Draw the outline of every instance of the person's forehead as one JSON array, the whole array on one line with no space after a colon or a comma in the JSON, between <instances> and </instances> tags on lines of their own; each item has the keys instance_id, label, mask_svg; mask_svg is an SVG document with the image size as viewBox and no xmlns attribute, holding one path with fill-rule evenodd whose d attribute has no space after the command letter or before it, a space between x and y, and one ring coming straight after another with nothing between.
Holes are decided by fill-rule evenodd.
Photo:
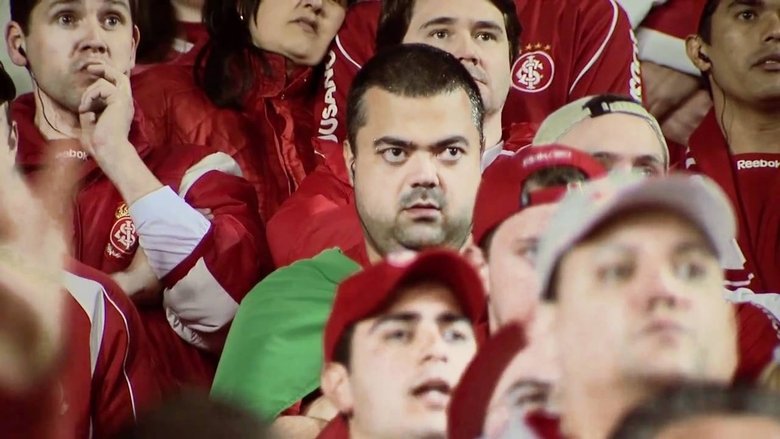
<instances>
[{"instance_id":1,"label":"person's forehead","mask_svg":"<svg viewBox=\"0 0 780 439\"><path fill-rule=\"evenodd\" d=\"M131 9L130 0L41 0L39 4L47 8L62 6L83 6L87 5L108 6L114 6L126 9L129 11Z\"/></svg>"},{"instance_id":2,"label":"person's forehead","mask_svg":"<svg viewBox=\"0 0 780 439\"><path fill-rule=\"evenodd\" d=\"M364 102L365 124L361 131L368 129L371 133L372 141L386 135L394 136L418 144L430 144L452 136L461 136L471 141L478 141L479 135L472 116L472 104L464 89L458 89L426 97L411 97L393 93L373 86L365 93Z\"/></svg>"},{"instance_id":3,"label":"person's forehead","mask_svg":"<svg viewBox=\"0 0 780 439\"><path fill-rule=\"evenodd\" d=\"M410 29L414 26L419 27L432 20L445 19L450 19L459 24L471 25L482 22L489 22L497 25L505 30L505 25L502 12L489 0L416 0L413 6Z\"/></svg>"},{"instance_id":4,"label":"person's forehead","mask_svg":"<svg viewBox=\"0 0 780 439\"><path fill-rule=\"evenodd\" d=\"M456 299L455 294L451 286L440 280L417 280L402 286L396 290L393 300L381 315L403 312L421 311L425 310L438 309L450 311L460 311L460 307Z\"/></svg>"},{"instance_id":5,"label":"person's forehead","mask_svg":"<svg viewBox=\"0 0 780 439\"><path fill-rule=\"evenodd\" d=\"M612 242L617 244L630 242L634 248L646 248L676 244L661 239L647 239L647 234L652 234L656 238L667 232L686 242L701 244L703 248L707 248L707 241L703 231L698 225L681 213L665 207L645 206L614 213L595 227L574 248L580 248L587 247L595 250L615 248L620 246L608 247L603 245ZM635 234L641 231L646 232L642 236Z\"/></svg>"},{"instance_id":6,"label":"person's forehead","mask_svg":"<svg viewBox=\"0 0 780 439\"><path fill-rule=\"evenodd\" d=\"M557 203L551 203L527 208L511 216L500 225L497 231L505 237L519 239L537 239L541 237L557 207Z\"/></svg>"}]
</instances>

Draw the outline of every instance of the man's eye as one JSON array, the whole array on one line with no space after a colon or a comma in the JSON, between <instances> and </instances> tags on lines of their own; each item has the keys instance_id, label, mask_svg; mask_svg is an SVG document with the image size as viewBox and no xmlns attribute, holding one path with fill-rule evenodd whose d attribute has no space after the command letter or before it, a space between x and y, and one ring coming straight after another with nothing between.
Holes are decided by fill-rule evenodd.
<instances>
[{"instance_id":1,"label":"man's eye","mask_svg":"<svg viewBox=\"0 0 780 439\"><path fill-rule=\"evenodd\" d=\"M392 330L387 332L384 336L384 340L389 341L395 341L406 342L411 339L411 332L407 330L401 329Z\"/></svg>"},{"instance_id":2,"label":"man's eye","mask_svg":"<svg viewBox=\"0 0 780 439\"><path fill-rule=\"evenodd\" d=\"M75 16L71 13L62 13L57 16L57 22L62 25L68 26L74 23L75 21Z\"/></svg>"},{"instance_id":3,"label":"man's eye","mask_svg":"<svg viewBox=\"0 0 780 439\"><path fill-rule=\"evenodd\" d=\"M487 32L479 32L476 37L480 40L483 41L493 41L497 40L497 38L494 34Z\"/></svg>"},{"instance_id":4,"label":"man's eye","mask_svg":"<svg viewBox=\"0 0 780 439\"><path fill-rule=\"evenodd\" d=\"M444 336L445 341L450 342L455 342L464 341L468 339L467 333L461 330L453 328L445 330L443 337Z\"/></svg>"},{"instance_id":5,"label":"man's eye","mask_svg":"<svg viewBox=\"0 0 780 439\"><path fill-rule=\"evenodd\" d=\"M117 16L113 15L106 17L105 22L106 26L109 27L115 27L119 26L122 22L121 18Z\"/></svg>"},{"instance_id":6,"label":"man's eye","mask_svg":"<svg viewBox=\"0 0 780 439\"><path fill-rule=\"evenodd\" d=\"M631 278L634 272L634 268L632 264L624 263L618 263L604 267L599 270L599 277L604 283L611 284L621 283Z\"/></svg>"},{"instance_id":7,"label":"man's eye","mask_svg":"<svg viewBox=\"0 0 780 439\"><path fill-rule=\"evenodd\" d=\"M455 147L448 147L443 150L440 154L440 158L444 161L453 162L459 160L463 154L463 150L459 148Z\"/></svg>"},{"instance_id":8,"label":"man's eye","mask_svg":"<svg viewBox=\"0 0 780 439\"><path fill-rule=\"evenodd\" d=\"M533 264L535 260L537 253L537 243L529 243L519 247L516 251L517 255L527 260Z\"/></svg>"},{"instance_id":9,"label":"man's eye","mask_svg":"<svg viewBox=\"0 0 780 439\"><path fill-rule=\"evenodd\" d=\"M749 21L754 19L758 16L757 15L754 11L750 10L744 10L746 11L742 11L737 14L737 18L744 21Z\"/></svg>"},{"instance_id":10,"label":"man's eye","mask_svg":"<svg viewBox=\"0 0 780 439\"><path fill-rule=\"evenodd\" d=\"M381 154L384 159L385 160L390 163L400 163L404 161L406 157L406 153L404 149L400 148L389 148L382 151Z\"/></svg>"},{"instance_id":11,"label":"man's eye","mask_svg":"<svg viewBox=\"0 0 780 439\"><path fill-rule=\"evenodd\" d=\"M705 276L707 271L705 266L701 264L694 262L690 261L677 264L675 272L676 276L681 279L689 281L693 281L701 279Z\"/></svg>"},{"instance_id":12,"label":"man's eye","mask_svg":"<svg viewBox=\"0 0 780 439\"><path fill-rule=\"evenodd\" d=\"M445 30L433 30L429 35L429 37L432 37L436 39L445 39L450 34Z\"/></svg>"}]
</instances>

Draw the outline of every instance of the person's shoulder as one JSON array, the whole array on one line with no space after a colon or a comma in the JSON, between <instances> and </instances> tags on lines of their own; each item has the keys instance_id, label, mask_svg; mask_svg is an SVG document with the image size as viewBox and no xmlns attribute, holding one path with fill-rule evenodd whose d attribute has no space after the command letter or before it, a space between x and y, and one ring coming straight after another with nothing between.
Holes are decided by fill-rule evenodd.
<instances>
[{"instance_id":1,"label":"person's shoulder","mask_svg":"<svg viewBox=\"0 0 780 439\"><path fill-rule=\"evenodd\" d=\"M360 269L358 264L338 249L327 249L312 258L300 260L288 266L280 268L269 275L251 290L244 301L251 300L251 297L265 297L267 292L274 291L299 291L305 295L315 294L323 290L335 290L335 286L339 284L343 279Z\"/></svg>"}]
</instances>

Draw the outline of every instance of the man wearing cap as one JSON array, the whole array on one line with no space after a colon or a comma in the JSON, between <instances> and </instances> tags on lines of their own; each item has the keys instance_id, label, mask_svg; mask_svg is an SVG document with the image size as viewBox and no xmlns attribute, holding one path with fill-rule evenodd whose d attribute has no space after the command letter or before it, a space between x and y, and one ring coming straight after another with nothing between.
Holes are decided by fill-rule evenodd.
<instances>
[{"instance_id":1,"label":"man wearing cap","mask_svg":"<svg viewBox=\"0 0 780 439\"><path fill-rule=\"evenodd\" d=\"M723 299L723 272L720 259L727 257L736 228L733 212L725 195L707 178L682 175L645 179L632 174L612 174L606 178L584 186L583 191L569 191L540 242L537 264L544 299L556 306L556 325L562 372L561 412L563 434L578 437L605 437L628 409L666 386L687 381L730 382L736 366L736 323L732 306Z\"/></svg>"},{"instance_id":2,"label":"man wearing cap","mask_svg":"<svg viewBox=\"0 0 780 439\"><path fill-rule=\"evenodd\" d=\"M648 175L664 175L669 167L669 153L663 133L655 118L643 108L641 104L629 97L617 95L599 95L585 97L564 106L549 115L539 128L533 140L534 146L556 143L566 145L589 153L601 162L608 170L617 169L633 169Z\"/></svg>"},{"instance_id":3,"label":"man wearing cap","mask_svg":"<svg viewBox=\"0 0 780 439\"><path fill-rule=\"evenodd\" d=\"M389 255L387 259L341 282L324 333L325 364L321 377L321 388L340 413L320 435L321 439L404 438L446 438L447 410L451 393L477 350L478 339L476 327L484 312L484 294L481 279L468 261L452 251L435 250L414 254Z\"/></svg>"},{"instance_id":4,"label":"man wearing cap","mask_svg":"<svg viewBox=\"0 0 780 439\"><path fill-rule=\"evenodd\" d=\"M779 252L780 214L776 201L780 191L780 98L780 18L780 1L774 0L729 2L720 0L697 0L696 22L698 33L687 38L688 56L701 72L711 91L714 107L691 137L688 146L686 167L705 174L714 179L727 194L737 212L738 242L744 262L726 273L729 289L748 288L757 295L745 290L734 293L732 300L759 303L777 319L780 314L780 306L765 306L768 301L776 301L780 288ZM741 374L749 378L759 375L778 343L777 332L767 324L759 313L749 313L742 307L740 313Z\"/></svg>"},{"instance_id":5,"label":"man wearing cap","mask_svg":"<svg viewBox=\"0 0 780 439\"><path fill-rule=\"evenodd\" d=\"M479 90L464 67L450 54L426 45L403 45L380 53L366 65L354 82L349 105L350 140L345 149L355 188L355 203L364 238L360 248L326 251L315 257L278 270L265 281L257 285L241 305L220 363L212 393L241 402L269 420L318 389L322 357L320 351L322 333L339 282L360 269L359 263L375 262L391 252L407 249L416 251L434 247L461 249L469 246L473 207L480 178L480 156L483 148L482 123L484 112ZM296 409L293 413L312 413Z\"/></svg>"}]
</instances>

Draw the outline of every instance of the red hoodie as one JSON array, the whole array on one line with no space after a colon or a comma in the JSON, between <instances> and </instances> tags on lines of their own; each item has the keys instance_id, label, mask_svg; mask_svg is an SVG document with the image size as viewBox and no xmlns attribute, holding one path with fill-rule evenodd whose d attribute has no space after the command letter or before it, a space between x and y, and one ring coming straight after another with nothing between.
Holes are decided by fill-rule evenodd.
<instances>
[{"instance_id":1,"label":"red hoodie","mask_svg":"<svg viewBox=\"0 0 780 439\"><path fill-rule=\"evenodd\" d=\"M142 113L136 111L129 139L153 174L166 186L127 206L117 190L92 159L85 156L77 147L68 149L68 141L45 141L34 124L35 104L32 94L17 98L11 109L19 130L17 162L35 188L38 173L51 149L66 146L57 155L59 160L78 160L80 166L76 190L71 207L73 222L72 249L76 260L109 274L127 269L141 245L150 265L165 288L161 306L150 306L139 309L152 346L156 354L162 383L194 383L209 385L230 324L242 298L271 268L263 224L259 216L253 189L239 174L236 163L224 153L212 153L196 146L178 147L151 147L141 133ZM213 217L210 221L193 208L211 209Z\"/></svg>"}]
</instances>

